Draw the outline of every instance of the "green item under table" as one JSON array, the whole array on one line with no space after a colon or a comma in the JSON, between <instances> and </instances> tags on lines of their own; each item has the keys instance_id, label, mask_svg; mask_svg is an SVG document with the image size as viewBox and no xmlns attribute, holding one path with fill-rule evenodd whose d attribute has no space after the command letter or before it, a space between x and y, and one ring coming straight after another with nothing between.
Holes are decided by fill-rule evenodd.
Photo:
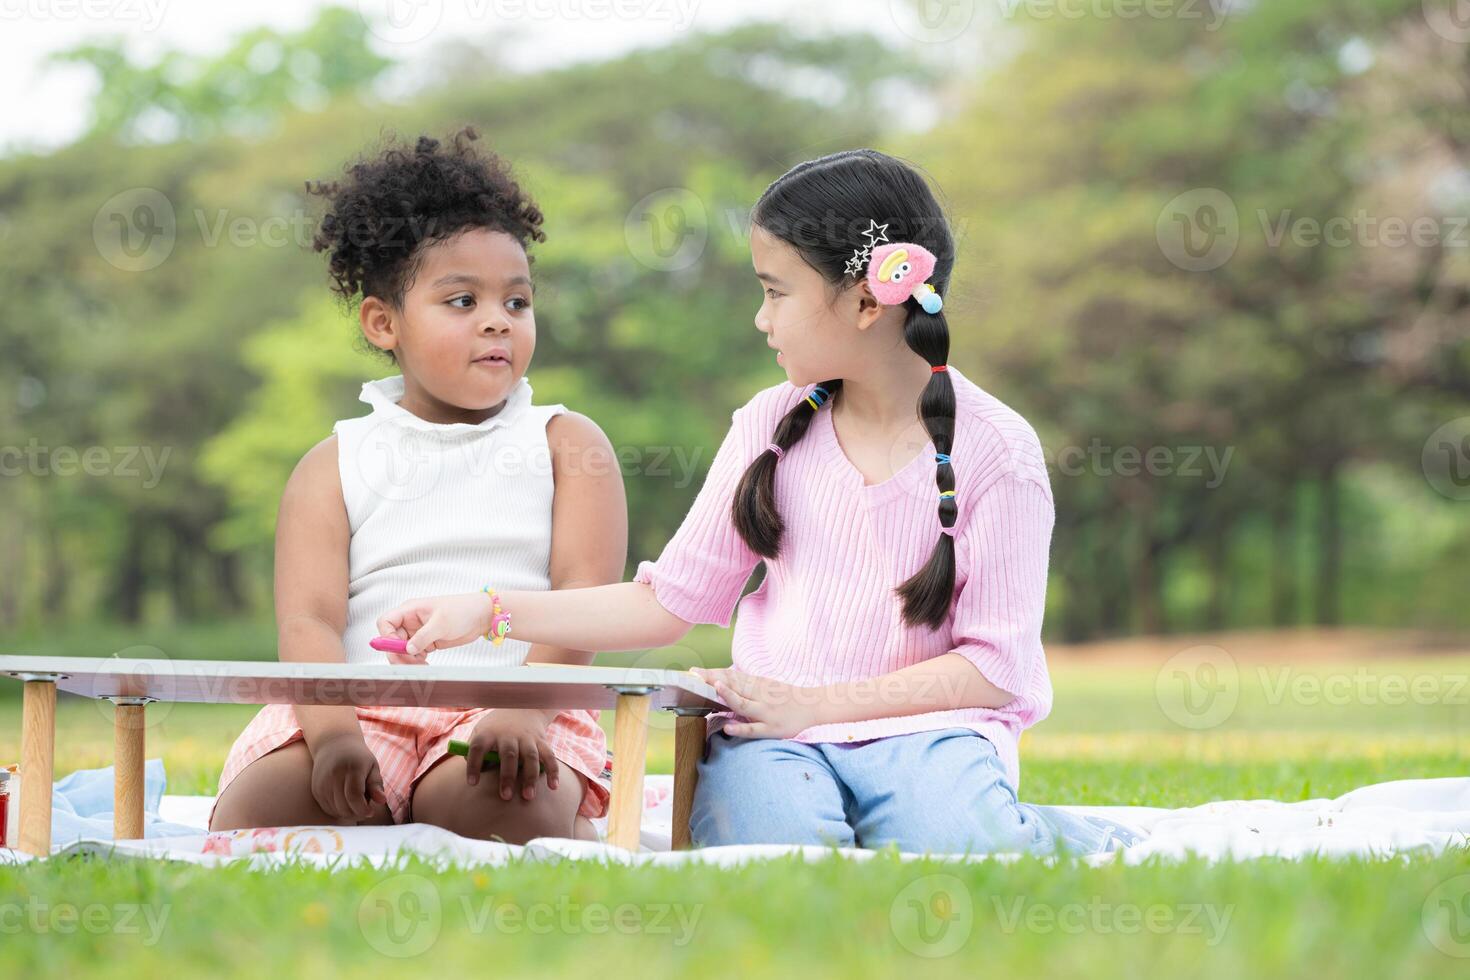
<instances>
[{"instance_id":1,"label":"green item under table","mask_svg":"<svg viewBox=\"0 0 1470 980\"><path fill-rule=\"evenodd\" d=\"M497 750L486 750L482 764L482 771L500 767L500 759ZM459 740L451 739L448 743L448 753L467 757L469 747L467 742ZM545 766L543 762L540 766L540 771L545 773Z\"/></svg>"}]
</instances>

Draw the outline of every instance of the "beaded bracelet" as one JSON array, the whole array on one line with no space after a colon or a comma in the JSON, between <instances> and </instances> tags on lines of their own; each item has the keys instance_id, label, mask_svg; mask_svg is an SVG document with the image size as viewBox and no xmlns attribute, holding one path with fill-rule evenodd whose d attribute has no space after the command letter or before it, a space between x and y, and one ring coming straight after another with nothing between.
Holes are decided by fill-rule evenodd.
<instances>
[{"instance_id":1,"label":"beaded bracelet","mask_svg":"<svg viewBox=\"0 0 1470 980\"><path fill-rule=\"evenodd\" d=\"M500 645L505 637L511 633L511 615L501 609L499 595L488 585L481 590L490 596L492 601L492 618L490 628L483 637L495 645Z\"/></svg>"}]
</instances>

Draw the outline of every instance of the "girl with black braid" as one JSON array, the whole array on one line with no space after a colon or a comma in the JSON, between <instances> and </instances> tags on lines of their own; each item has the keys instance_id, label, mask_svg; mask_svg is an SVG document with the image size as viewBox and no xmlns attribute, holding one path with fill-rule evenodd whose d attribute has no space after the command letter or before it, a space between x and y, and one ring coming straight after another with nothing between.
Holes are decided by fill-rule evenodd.
<instances>
[{"instance_id":1,"label":"girl with black braid","mask_svg":"<svg viewBox=\"0 0 1470 980\"><path fill-rule=\"evenodd\" d=\"M1131 832L1064 811L1017 802L1019 734L1048 714L1053 696L1040 637L1054 504L1037 433L1020 415L947 364L954 243L941 208L923 177L903 162L873 150L853 150L802 163L771 184L754 207L750 252L765 297L754 321L788 378L740 408L689 513L656 562L642 562L632 583L584 589L447 596L410 601L379 620L379 630L406 639L410 657L475 639L492 629L534 642L587 650L641 650L678 643L695 622L728 626L738 605L730 668L694 670L732 710L712 715L689 828L695 844L831 844L934 852L1097 851L1130 840ZM764 562L764 582L742 598L751 571Z\"/></svg>"}]
</instances>

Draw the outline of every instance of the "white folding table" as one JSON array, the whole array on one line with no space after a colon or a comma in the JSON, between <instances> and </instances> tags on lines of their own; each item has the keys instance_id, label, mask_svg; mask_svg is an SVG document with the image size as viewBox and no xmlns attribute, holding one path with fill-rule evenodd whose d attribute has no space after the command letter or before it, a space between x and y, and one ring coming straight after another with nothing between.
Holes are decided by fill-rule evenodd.
<instances>
[{"instance_id":1,"label":"white folding table","mask_svg":"<svg viewBox=\"0 0 1470 980\"><path fill-rule=\"evenodd\" d=\"M37 856L50 854L57 689L115 704L115 838L134 839L143 837L145 710L149 702L575 709L615 711L609 843L636 850L639 835L650 711L661 710L675 715L674 847L687 847L696 766L704 744L706 714L725 708L713 688L684 671L550 665L472 668L419 665L259 662L144 659L0 656L0 673L23 681L22 778L17 849Z\"/></svg>"}]
</instances>

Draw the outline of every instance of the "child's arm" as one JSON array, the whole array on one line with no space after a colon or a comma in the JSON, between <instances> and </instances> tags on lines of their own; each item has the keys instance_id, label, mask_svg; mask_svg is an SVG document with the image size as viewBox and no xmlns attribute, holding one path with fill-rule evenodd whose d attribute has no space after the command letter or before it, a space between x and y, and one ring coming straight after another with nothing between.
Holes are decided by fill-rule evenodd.
<instances>
[{"instance_id":1,"label":"child's arm","mask_svg":"<svg viewBox=\"0 0 1470 980\"><path fill-rule=\"evenodd\" d=\"M743 587L758 559L740 539L729 517L735 485L756 451L751 419L737 411L696 500L657 563L646 563L632 582L588 588L559 588L550 592L500 592L501 605L512 616L514 637L553 646L606 651L639 650L674 645L698 622L728 626ZM408 654L398 659L420 663L427 651L469 643L485 633L491 625L492 605L488 594L415 598L378 619L378 632L408 640Z\"/></svg>"},{"instance_id":2,"label":"child's arm","mask_svg":"<svg viewBox=\"0 0 1470 980\"><path fill-rule=\"evenodd\" d=\"M635 582L578 589L498 593L504 609L514 609L513 635L556 646L607 651L639 650L667 646L679 641L692 626L660 605L651 586ZM421 662L428 652L469 643L489 631L493 612L490 597L483 592L415 599L399 607L377 620L380 634L403 637L408 641L408 651L398 659L404 662Z\"/></svg>"},{"instance_id":3,"label":"child's arm","mask_svg":"<svg viewBox=\"0 0 1470 980\"><path fill-rule=\"evenodd\" d=\"M550 583L553 590L593 587L619 582L627 559L628 525L626 495L616 455L607 437L594 421L576 412L555 416L548 425L548 441L552 447L555 488L550 573ZM542 637L532 647L527 663L591 664L597 646L591 643L574 648Z\"/></svg>"},{"instance_id":4,"label":"child's arm","mask_svg":"<svg viewBox=\"0 0 1470 980\"><path fill-rule=\"evenodd\" d=\"M277 519L274 583L279 659L284 662L340 663L346 660L341 638L347 619L349 527L337 463L337 439L333 435L307 452L287 481ZM371 800L386 801L376 762L366 745L354 706L295 705L294 711L313 760L313 794L326 812L335 816L368 816Z\"/></svg>"},{"instance_id":5,"label":"child's arm","mask_svg":"<svg viewBox=\"0 0 1470 980\"><path fill-rule=\"evenodd\" d=\"M692 672L715 688L724 702L751 721L726 723L725 730L737 737L789 737L815 725L852 723L874 719L972 707L999 708L1014 700L1014 695L990 682L970 661L954 651L874 678L804 687L728 669L691 668Z\"/></svg>"},{"instance_id":6,"label":"child's arm","mask_svg":"<svg viewBox=\"0 0 1470 980\"><path fill-rule=\"evenodd\" d=\"M293 471L284 490L277 518L274 587L279 659L284 662L345 662L345 652L341 640L347 616L349 529L337 461L337 440L334 434L308 451ZM309 747L319 739L332 734L361 731L352 706L296 706L296 713Z\"/></svg>"}]
</instances>

